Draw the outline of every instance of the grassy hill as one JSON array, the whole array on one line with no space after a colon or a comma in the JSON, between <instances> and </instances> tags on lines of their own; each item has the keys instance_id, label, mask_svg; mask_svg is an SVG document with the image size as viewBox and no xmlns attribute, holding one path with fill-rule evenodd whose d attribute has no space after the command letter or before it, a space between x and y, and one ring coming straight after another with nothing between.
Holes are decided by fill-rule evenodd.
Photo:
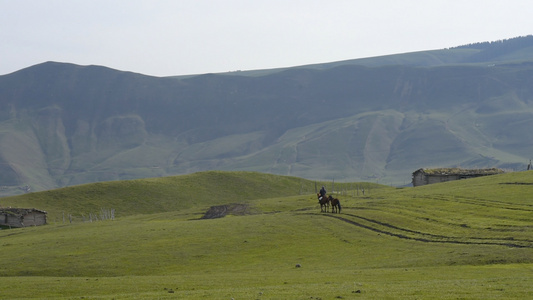
<instances>
[{"instance_id":1,"label":"grassy hill","mask_svg":"<svg viewBox=\"0 0 533 300\"><path fill-rule=\"evenodd\" d=\"M314 194L314 183L303 179L244 172L206 172L191 175L157 179L99 183L2 199L2 205L26 204L48 210L59 216L62 204L79 213L105 205L116 207L118 217L114 221L83 222L77 220L71 224L57 219L47 226L0 231L1 248L0 257L0 299L54 298L59 299L169 299L176 298L199 299L312 299L399 299L452 299L528 298L532 295L533 235L531 224L533 209L530 198L533 187L533 172L519 172L412 188L394 188L381 185L335 184L343 208L341 214L321 213ZM224 218L200 219L211 205L244 204L245 210L231 212ZM176 186L189 187L180 190Z\"/></svg>"},{"instance_id":2,"label":"grassy hill","mask_svg":"<svg viewBox=\"0 0 533 300\"><path fill-rule=\"evenodd\" d=\"M183 176L176 176L159 178L104 182L76 186L47 191L31 193L19 196L2 198L0 205L18 207L39 207L48 212L52 221L66 213L80 218L82 214L97 213L101 208L115 209L117 217L122 217L140 214L149 214L183 210L193 208L204 210L210 206L232 203L246 203L253 200L272 197L297 195L302 192L309 193L314 192L314 182L294 177L279 176L252 172L234 172L206 171Z\"/></svg>"}]
</instances>

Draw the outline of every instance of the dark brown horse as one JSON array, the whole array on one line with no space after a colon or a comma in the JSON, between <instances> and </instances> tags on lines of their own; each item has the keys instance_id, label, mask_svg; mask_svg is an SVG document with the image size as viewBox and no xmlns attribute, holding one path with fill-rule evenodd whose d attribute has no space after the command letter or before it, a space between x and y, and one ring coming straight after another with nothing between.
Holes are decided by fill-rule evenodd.
<instances>
[{"instance_id":1,"label":"dark brown horse","mask_svg":"<svg viewBox=\"0 0 533 300\"><path fill-rule=\"evenodd\" d=\"M336 213L334 212L340 213L341 211L341 207L340 200L336 198L334 198L330 195L328 198L328 199L331 204L332 209L332 213Z\"/></svg>"},{"instance_id":2,"label":"dark brown horse","mask_svg":"<svg viewBox=\"0 0 533 300\"><path fill-rule=\"evenodd\" d=\"M325 196L321 196L320 193L317 193L318 200L321 207L321 212L328 212L329 208L329 204L330 200L329 198Z\"/></svg>"}]
</instances>

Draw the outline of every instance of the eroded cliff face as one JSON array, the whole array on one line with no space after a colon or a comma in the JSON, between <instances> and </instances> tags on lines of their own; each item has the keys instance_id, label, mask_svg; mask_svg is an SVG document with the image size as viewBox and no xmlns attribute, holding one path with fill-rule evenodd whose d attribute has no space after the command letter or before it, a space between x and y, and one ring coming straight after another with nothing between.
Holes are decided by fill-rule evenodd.
<instances>
[{"instance_id":1,"label":"eroded cliff face","mask_svg":"<svg viewBox=\"0 0 533 300\"><path fill-rule=\"evenodd\" d=\"M48 171L51 176L63 175L69 167L71 161L70 148L68 143L68 139L65 133L65 126L63 122L63 109L56 106L51 106L40 109L33 114L34 116L31 120L32 127L39 144L40 149L48 166Z\"/></svg>"},{"instance_id":2,"label":"eroded cliff face","mask_svg":"<svg viewBox=\"0 0 533 300\"><path fill-rule=\"evenodd\" d=\"M33 186L33 190L53 189L69 184L78 173L86 172L88 167L93 166L116 154L141 145L146 141L147 134L144 122L139 116L134 115L110 117L98 123L78 119L68 131L64 121L66 112L61 108L55 105L36 109L17 109L13 106L10 114L11 118L3 122L0 134L0 187L0 191L13 190L17 193L25 189L13 187ZM118 180L118 176L110 176L104 172L92 177L97 181L101 179Z\"/></svg>"},{"instance_id":3,"label":"eroded cliff face","mask_svg":"<svg viewBox=\"0 0 533 300\"><path fill-rule=\"evenodd\" d=\"M97 149L101 150L111 148L127 149L136 147L142 145L145 141L147 137L147 133L143 119L137 115L132 115L128 116L115 116L108 118L96 126L95 131L95 135L97 138Z\"/></svg>"}]
</instances>

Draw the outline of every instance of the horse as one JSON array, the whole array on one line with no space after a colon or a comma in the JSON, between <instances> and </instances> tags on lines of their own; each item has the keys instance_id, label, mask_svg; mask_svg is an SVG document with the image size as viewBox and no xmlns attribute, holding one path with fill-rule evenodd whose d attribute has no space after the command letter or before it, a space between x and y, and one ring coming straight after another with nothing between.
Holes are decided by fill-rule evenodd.
<instances>
[{"instance_id":1,"label":"horse","mask_svg":"<svg viewBox=\"0 0 533 300\"><path fill-rule=\"evenodd\" d=\"M321 193L317 193L318 200L321 207L321 212L328 212L329 208L329 204L330 200L328 197L324 196L323 197L319 194Z\"/></svg>"},{"instance_id":2,"label":"horse","mask_svg":"<svg viewBox=\"0 0 533 300\"><path fill-rule=\"evenodd\" d=\"M341 207L340 200L336 198L334 198L330 195L328 198L329 202L331 203L332 209L332 213L336 213L334 212L340 213L342 208Z\"/></svg>"}]
</instances>

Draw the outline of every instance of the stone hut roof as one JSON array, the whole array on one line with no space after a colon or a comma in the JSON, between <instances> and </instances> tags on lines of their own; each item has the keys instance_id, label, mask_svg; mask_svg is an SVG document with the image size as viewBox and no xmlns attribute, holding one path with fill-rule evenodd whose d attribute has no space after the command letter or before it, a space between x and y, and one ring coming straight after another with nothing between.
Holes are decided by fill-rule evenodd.
<instances>
[{"instance_id":1,"label":"stone hut roof","mask_svg":"<svg viewBox=\"0 0 533 300\"><path fill-rule=\"evenodd\" d=\"M481 169L473 169L451 168L439 168L427 169L423 168L418 170L413 173L421 172L427 175L443 176L450 175L461 175L465 176L486 175L492 175L501 174L505 172L500 169L495 168Z\"/></svg>"},{"instance_id":2,"label":"stone hut roof","mask_svg":"<svg viewBox=\"0 0 533 300\"><path fill-rule=\"evenodd\" d=\"M23 216L33 212L39 212L45 214L47 214L47 212L45 211L33 208L28 209L22 208L14 208L8 207L10 208L0 208L0 214L6 214L4 213L10 214L16 216Z\"/></svg>"}]
</instances>

